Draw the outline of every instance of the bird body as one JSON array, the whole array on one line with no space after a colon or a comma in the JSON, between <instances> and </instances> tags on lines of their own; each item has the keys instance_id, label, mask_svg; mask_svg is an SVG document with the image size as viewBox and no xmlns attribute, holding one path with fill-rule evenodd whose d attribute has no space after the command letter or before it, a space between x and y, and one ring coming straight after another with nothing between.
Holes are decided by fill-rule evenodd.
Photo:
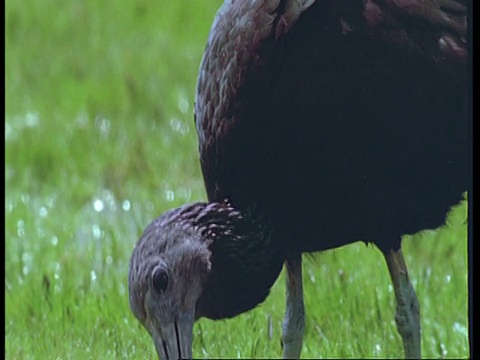
<instances>
[{"instance_id":1,"label":"bird body","mask_svg":"<svg viewBox=\"0 0 480 360\"><path fill-rule=\"evenodd\" d=\"M152 335L160 358L191 357L191 319L202 317L217 319L234 316L253 308L264 300L286 261L287 265L287 314L284 326L284 356L299 356L303 332L303 301L301 283L301 254L333 248L360 240L376 244L386 256L401 314L414 319L398 323L407 356L420 356L418 306L400 250L401 236L443 224L449 208L459 202L468 182L466 103L466 26L464 2L451 0L386 1L366 0L227 0L215 17L199 71L195 107L200 159L208 200L168 211L147 227L136 246L130 263L129 290L132 311Z\"/></svg>"},{"instance_id":2,"label":"bird body","mask_svg":"<svg viewBox=\"0 0 480 360\"><path fill-rule=\"evenodd\" d=\"M303 14L287 34L280 35L273 27L261 37L245 39L246 50L230 38L217 38L233 35L221 26L232 26L218 20L214 26L203 61L197 89L196 114L201 163L209 200L221 202L226 199L239 210L254 206L271 224L282 247L303 251L318 251L361 240L374 242L385 250L398 249L401 236L443 224L448 209L460 200L466 184L467 134L465 96L465 82L451 64L425 48L433 48L437 40L434 36L420 44L406 34L404 39L392 41L398 34L385 35L378 24L371 28L365 19L362 1L317 1ZM238 77L237 82L220 78L230 70ZM274 22L282 23L282 13L272 16ZM236 47L232 50L214 44L226 44ZM231 14L221 19L237 18L241 14ZM236 71L230 69L237 56ZM250 56L246 59L241 57L245 52ZM229 94L232 98L225 98L220 94Z\"/></svg>"}]
</instances>

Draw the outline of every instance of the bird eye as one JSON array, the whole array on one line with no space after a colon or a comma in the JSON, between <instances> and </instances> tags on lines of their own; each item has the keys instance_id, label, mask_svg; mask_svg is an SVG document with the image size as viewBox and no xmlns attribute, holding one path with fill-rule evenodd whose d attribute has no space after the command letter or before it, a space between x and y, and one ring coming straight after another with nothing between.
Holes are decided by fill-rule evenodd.
<instances>
[{"instance_id":1,"label":"bird eye","mask_svg":"<svg viewBox=\"0 0 480 360\"><path fill-rule=\"evenodd\" d=\"M159 295L165 292L168 286L168 274L163 268L157 267L153 270L152 277L152 285L156 292Z\"/></svg>"}]
</instances>

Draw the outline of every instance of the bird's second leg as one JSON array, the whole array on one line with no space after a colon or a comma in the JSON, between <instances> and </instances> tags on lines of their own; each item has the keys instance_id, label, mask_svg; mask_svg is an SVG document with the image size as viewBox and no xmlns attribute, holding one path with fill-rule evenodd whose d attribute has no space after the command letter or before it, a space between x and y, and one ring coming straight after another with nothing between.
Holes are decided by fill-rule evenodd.
<instances>
[{"instance_id":1,"label":"bird's second leg","mask_svg":"<svg viewBox=\"0 0 480 360\"><path fill-rule=\"evenodd\" d=\"M282 345L283 343L283 358L287 359L299 359L302 347L305 324L305 318L302 281L302 262L301 253L286 260L286 312L283 324Z\"/></svg>"},{"instance_id":2,"label":"bird's second leg","mask_svg":"<svg viewBox=\"0 0 480 360\"><path fill-rule=\"evenodd\" d=\"M397 251L392 251L385 255L386 260L393 284L397 303L397 308L395 317L397 329L403 340L404 352L406 358L421 358L421 334L419 304L415 291L409 279L407 268L401 249Z\"/></svg>"}]
</instances>

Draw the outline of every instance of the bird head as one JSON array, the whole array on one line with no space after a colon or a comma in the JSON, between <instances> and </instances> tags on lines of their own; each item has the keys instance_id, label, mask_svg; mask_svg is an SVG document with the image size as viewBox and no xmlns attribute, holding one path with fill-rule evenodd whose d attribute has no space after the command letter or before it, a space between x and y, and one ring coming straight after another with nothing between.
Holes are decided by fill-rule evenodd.
<instances>
[{"instance_id":1,"label":"bird head","mask_svg":"<svg viewBox=\"0 0 480 360\"><path fill-rule=\"evenodd\" d=\"M185 225L174 216L174 212L168 212L151 223L145 230L134 250L131 259L129 273L129 299L132 312L143 325L151 335L157 352L160 359L168 359L191 358L192 337L193 325L195 318L195 306L202 292L204 284L211 267L210 260L210 253L206 245L199 238L194 228Z\"/></svg>"},{"instance_id":2,"label":"bird head","mask_svg":"<svg viewBox=\"0 0 480 360\"><path fill-rule=\"evenodd\" d=\"M130 263L128 283L130 306L133 313L151 335L160 359L183 359L192 357L193 324L195 320L201 317L216 319L232 317L251 309L263 301L280 272L284 258L271 241L267 231L249 216L245 216L225 203L196 203L168 211L153 221L144 231L134 249Z\"/></svg>"}]
</instances>

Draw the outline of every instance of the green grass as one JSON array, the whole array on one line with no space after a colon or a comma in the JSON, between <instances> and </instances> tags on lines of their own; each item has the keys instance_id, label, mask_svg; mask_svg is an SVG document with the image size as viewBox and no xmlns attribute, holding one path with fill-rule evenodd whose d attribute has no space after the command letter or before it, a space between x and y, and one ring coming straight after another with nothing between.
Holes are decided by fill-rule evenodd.
<instances>
[{"instance_id":1,"label":"green grass","mask_svg":"<svg viewBox=\"0 0 480 360\"><path fill-rule=\"evenodd\" d=\"M166 209L205 198L197 156L197 146L192 114L196 75L210 25L220 1L169 1L127 0L112 2L87 0L82 2L43 0L26 3L10 0L6 3L6 67L5 180L6 184L5 327L6 359L155 359L152 341L129 311L126 278L131 251L144 226ZM395 302L385 261L377 248L357 244L305 258L304 277L307 317L307 328L303 357L402 357L401 342L394 325ZM464 203L451 214L448 226L404 240L404 250L421 306L424 356L429 358L448 357L464 358L469 356L467 332L467 304L466 207ZM219 321L200 320L195 326L194 357L280 357L280 331L284 308L284 283L282 274L267 301L256 309L231 320Z\"/></svg>"}]
</instances>

